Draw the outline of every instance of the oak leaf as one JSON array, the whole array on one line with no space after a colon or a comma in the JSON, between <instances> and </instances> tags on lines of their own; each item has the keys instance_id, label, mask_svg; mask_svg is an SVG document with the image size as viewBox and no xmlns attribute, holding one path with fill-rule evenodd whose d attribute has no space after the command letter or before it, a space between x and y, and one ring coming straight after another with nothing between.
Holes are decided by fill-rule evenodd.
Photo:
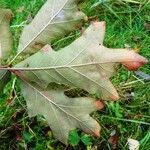
<instances>
[{"instance_id":1,"label":"oak leaf","mask_svg":"<svg viewBox=\"0 0 150 150\"><path fill-rule=\"evenodd\" d=\"M12 18L13 15L11 10L7 9L0 9L0 63L1 65L1 60L8 58L8 57L12 50L12 36L10 30L10 22ZM4 71L0 70L0 93L2 93L3 89L10 79L10 72L5 70Z\"/></svg>"},{"instance_id":2,"label":"oak leaf","mask_svg":"<svg viewBox=\"0 0 150 150\"><path fill-rule=\"evenodd\" d=\"M63 90L51 90L47 88L47 89L43 90L38 87L37 86L25 81L21 81L21 87L23 95L25 98L27 102L28 112L30 117L36 116L36 115L40 114L44 116L48 122L52 130L55 137L63 143L66 144L68 143L68 136L70 131L75 129L78 128L82 129L83 131L94 136L99 136L100 132L100 127L96 120L93 119L89 114L98 109L98 110L102 108L104 104L100 101L95 101L95 99L87 97L75 98L70 98L64 95L64 94Z\"/></svg>"},{"instance_id":3,"label":"oak leaf","mask_svg":"<svg viewBox=\"0 0 150 150\"><path fill-rule=\"evenodd\" d=\"M0 9L0 60L3 59L7 58L9 55L12 49L12 35L10 31L10 22L12 18L13 14L11 10L9 9Z\"/></svg>"},{"instance_id":4,"label":"oak leaf","mask_svg":"<svg viewBox=\"0 0 150 150\"><path fill-rule=\"evenodd\" d=\"M44 45L49 44L53 41L51 40L57 39L65 35L75 29L79 26L79 28L82 24L83 20L87 19L86 15L82 12L78 10L77 5L78 0L47 0L47 1L39 11L38 13L30 24L25 27L22 34L18 48L18 52L19 54L23 52L29 53L29 52L33 53L38 50L42 48Z\"/></svg>"},{"instance_id":5,"label":"oak leaf","mask_svg":"<svg viewBox=\"0 0 150 150\"><path fill-rule=\"evenodd\" d=\"M107 48L103 45L103 41L105 33L105 22L94 22L83 34L82 36L70 45L57 52L52 50L52 48L48 45L44 47L41 51L23 61L14 67L18 69L20 73L24 78L26 80L31 81L39 85L40 87L45 88L50 84L48 83L54 82L63 84L68 85L72 87L77 87L85 90L91 93L97 94L100 97L105 100L116 100L119 98L118 94L116 90L112 84L109 79L114 72L114 67L116 63L122 63L131 70L134 70L141 66L147 62L146 58L143 57L133 51L125 49L115 49Z\"/></svg>"}]
</instances>

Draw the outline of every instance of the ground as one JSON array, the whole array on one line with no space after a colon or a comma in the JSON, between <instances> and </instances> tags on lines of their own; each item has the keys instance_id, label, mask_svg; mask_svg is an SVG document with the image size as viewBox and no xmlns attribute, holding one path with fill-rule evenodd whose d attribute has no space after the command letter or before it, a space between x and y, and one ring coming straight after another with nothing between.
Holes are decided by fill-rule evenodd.
<instances>
[{"instance_id":1,"label":"ground","mask_svg":"<svg viewBox=\"0 0 150 150\"><path fill-rule=\"evenodd\" d=\"M94 149L109 150L113 149L117 145L117 150L124 150L128 149L127 140L129 138L137 139L140 143L140 150L150 150L150 108L150 83L137 78L134 72L127 71L122 67L120 66L116 74L112 79L113 82L119 92L121 99L117 102L113 103L107 102L104 110L91 114L101 124L102 128L101 135L98 139L90 137L77 130L73 135L77 132L79 137L87 137L86 142L80 141L77 145L70 141L70 145L66 147L54 139L50 129L45 121L42 117L29 118L27 114L25 101L20 93L19 84L14 76L3 92L5 93L0 98L0 150L13 149L20 149L18 150L26 149L39 150L44 149L51 150L56 149L60 150L62 149L75 150L86 149L90 150ZM85 24L85 28L91 21L95 20L106 21L107 27L104 45L108 47L117 48L131 47L150 60L150 27L148 27L150 20L150 0L98 0L86 0L79 5L80 9L88 15L90 21ZM14 40L14 55L18 44L19 37L24 25L32 19L46 0L0 0L0 7L13 9L12 10L14 14L14 18L11 24L11 28ZM70 43L79 36L80 30L72 32L68 37L54 42L53 46L56 50ZM10 94L14 84L13 83L17 84L16 89L16 93L11 93L16 95L18 96L11 102ZM150 75L150 68L149 64L141 68L140 70ZM115 136L111 136L112 131L116 132Z\"/></svg>"}]
</instances>

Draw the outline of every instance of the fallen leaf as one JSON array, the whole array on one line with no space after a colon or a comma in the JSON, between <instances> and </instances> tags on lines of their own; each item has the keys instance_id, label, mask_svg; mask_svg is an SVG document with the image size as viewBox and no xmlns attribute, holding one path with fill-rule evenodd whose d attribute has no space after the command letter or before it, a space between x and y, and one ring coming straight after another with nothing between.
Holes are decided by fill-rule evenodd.
<instances>
[{"instance_id":1,"label":"fallen leaf","mask_svg":"<svg viewBox=\"0 0 150 150\"><path fill-rule=\"evenodd\" d=\"M115 49L107 48L102 45L105 33L105 22L94 22L82 35L82 36L70 45L58 51L53 51L51 47L47 45L40 51L15 66L14 69L18 70L19 74L27 80L37 83L40 87L45 88L51 83L54 82L63 84L68 85L72 87L77 87L85 90L93 94L97 94L101 98L105 100L116 100L119 98L118 94L116 90L112 84L109 79L113 74L115 70L114 67L117 63L121 63L126 66L130 70L137 70L141 66L147 63L146 59L133 51L125 49Z\"/></svg>"},{"instance_id":2,"label":"fallen leaf","mask_svg":"<svg viewBox=\"0 0 150 150\"><path fill-rule=\"evenodd\" d=\"M47 1L40 10L31 23L24 28L20 41L18 49L18 53L26 52L27 53L31 52L32 53L42 48L46 44L50 44L53 40L63 36L70 32L79 26L81 26L83 21L87 19L86 15L82 12L79 11L76 4L78 0L47 0Z\"/></svg>"},{"instance_id":3,"label":"fallen leaf","mask_svg":"<svg viewBox=\"0 0 150 150\"><path fill-rule=\"evenodd\" d=\"M48 122L52 130L55 137L63 143L66 144L68 143L68 138L69 132L77 128L81 129L85 132L92 135L97 136L101 135L100 134L100 127L99 125L89 114L99 108L101 102L100 101L96 101L92 98L87 97L77 98L70 98L64 95L64 91L62 90L53 90L47 89L43 90L36 86L37 85L32 85L32 84L25 81L22 81L21 86L22 92L27 102L28 112L30 117L36 116L36 115L40 114L44 116Z\"/></svg>"},{"instance_id":4,"label":"fallen leaf","mask_svg":"<svg viewBox=\"0 0 150 150\"><path fill-rule=\"evenodd\" d=\"M9 25L13 15L11 10L7 9L0 9L0 65L2 59L6 59L9 55L12 50L12 36L11 34ZM11 73L9 71L5 71L4 69L4 71L0 70L0 94L2 93L5 86L9 81L10 79Z\"/></svg>"},{"instance_id":5,"label":"fallen leaf","mask_svg":"<svg viewBox=\"0 0 150 150\"><path fill-rule=\"evenodd\" d=\"M13 16L13 14L11 10L7 9L0 9L0 60L3 59L7 58L11 52L12 50L12 35L10 31L10 22Z\"/></svg>"}]
</instances>

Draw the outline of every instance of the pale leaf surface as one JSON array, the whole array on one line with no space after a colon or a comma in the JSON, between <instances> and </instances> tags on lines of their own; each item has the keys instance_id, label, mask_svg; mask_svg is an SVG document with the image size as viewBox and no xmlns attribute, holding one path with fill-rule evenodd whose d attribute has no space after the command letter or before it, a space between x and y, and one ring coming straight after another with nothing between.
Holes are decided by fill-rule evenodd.
<instances>
[{"instance_id":1,"label":"pale leaf surface","mask_svg":"<svg viewBox=\"0 0 150 150\"><path fill-rule=\"evenodd\" d=\"M1 65L1 60L3 59L7 59L7 58L11 52L12 50L12 36L10 30L10 22L12 18L13 15L11 10L7 9L0 9L0 63ZM6 71L4 71L0 70L0 93L4 92L3 91L3 89L10 79L10 72Z\"/></svg>"},{"instance_id":2,"label":"pale leaf surface","mask_svg":"<svg viewBox=\"0 0 150 150\"><path fill-rule=\"evenodd\" d=\"M10 30L10 22L11 20L13 15L11 10L7 9L0 9L0 59L3 59L8 57L12 49L12 36Z\"/></svg>"},{"instance_id":3,"label":"pale leaf surface","mask_svg":"<svg viewBox=\"0 0 150 150\"><path fill-rule=\"evenodd\" d=\"M78 128L82 129L83 131L87 133L95 136L99 136L100 128L99 124L92 118L89 114L98 109L102 109L103 105L100 101L95 101L94 99L86 97L78 98L70 98L64 95L64 94L63 90L51 90L47 89L43 91L34 85L34 86L27 82L22 81L21 84L22 92L27 102L28 112L30 117L36 116L36 115L40 114L44 116L48 122L52 130L55 137L59 140L65 144L67 144L68 140L68 135L70 131L75 129Z\"/></svg>"},{"instance_id":4,"label":"pale leaf surface","mask_svg":"<svg viewBox=\"0 0 150 150\"><path fill-rule=\"evenodd\" d=\"M145 58L134 52L129 50L123 49L115 49L107 48L102 45L104 37L105 31L105 22L94 22L85 32L82 36L70 45L57 52L53 51L51 47L47 45L42 50L18 64L15 68L20 68L20 74L27 80L37 83L40 87L46 88L50 82L55 82L71 86L72 87L74 86L85 90L91 93L98 94L102 99L107 100L116 100L119 98L116 90L112 84L109 79L112 75L114 71L114 65L117 63L122 63L131 70L135 70L136 69L147 62ZM42 70L35 70L40 69Z\"/></svg>"},{"instance_id":5,"label":"pale leaf surface","mask_svg":"<svg viewBox=\"0 0 150 150\"><path fill-rule=\"evenodd\" d=\"M78 0L47 0L47 1L39 11L31 23L24 28L20 41L18 49L18 53L25 52L27 53L30 52L32 53L40 49L47 44L50 44L52 40L56 39L60 37L61 37L67 33L69 33L77 27L82 25L82 21L86 19L87 18L85 14L77 10L77 4L76 4Z\"/></svg>"}]
</instances>

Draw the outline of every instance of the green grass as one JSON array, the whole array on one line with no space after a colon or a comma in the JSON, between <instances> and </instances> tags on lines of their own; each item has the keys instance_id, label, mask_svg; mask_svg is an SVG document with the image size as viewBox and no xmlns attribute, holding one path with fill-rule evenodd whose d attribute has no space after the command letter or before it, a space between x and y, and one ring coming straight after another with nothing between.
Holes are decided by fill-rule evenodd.
<instances>
[{"instance_id":1,"label":"green grass","mask_svg":"<svg viewBox=\"0 0 150 150\"><path fill-rule=\"evenodd\" d=\"M42 117L28 118L25 102L20 93L19 84L13 76L11 83L9 83L4 91L4 93L0 98L0 150L26 149L39 150L51 150L56 149L61 150L65 149L72 150L86 149L90 150L94 147L103 150L108 150L112 149L108 141L110 135L113 130L117 130L119 135L119 142L117 150L128 150L127 141L128 138L133 138L139 140L141 145L140 150L149 150L150 148L150 86L149 82L142 82L137 80L134 75L134 72L127 72L124 68L120 67L117 74L112 79L120 94L120 101L113 103L107 103L106 107L103 111L97 112L92 114L101 125L102 126L101 137L98 139L91 138L92 142L89 146L85 146L82 141L76 146L70 146L66 147L54 139L49 127ZM116 0L106 0L94 7L91 7L99 1L93 0L86 0L86 2L80 4L80 8L93 20L102 20L106 21L107 25L106 35L104 45L108 47L117 48L124 48L126 44L135 49L138 49L139 53L146 57L150 60L150 32L144 28L144 24L150 21L150 0L136 0L137 4L136 4L130 0L126 0L122 3ZM34 16L45 1L46 0L0 0L0 7L13 9L14 14L14 18L11 24L11 29L14 36L14 53L15 53L20 35L24 25ZM70 43L79 36L79 31L74 31L69 36L69 38L64 38L53 43L53 46L56 50ZM149 64L144 66L141 70L150 74L150 69ZM11 91L13 82L16 82L15 93ZM127 93L131 93L132 91L134 95L130 100L127 96ZM17 97L9 104L9 98L14 95ZM78 131L79 137L84 133ZM22 8L25 9L21 12L17 11ZM89 25L89 21L85 26Z\"/></svg>"}]
</instances>

